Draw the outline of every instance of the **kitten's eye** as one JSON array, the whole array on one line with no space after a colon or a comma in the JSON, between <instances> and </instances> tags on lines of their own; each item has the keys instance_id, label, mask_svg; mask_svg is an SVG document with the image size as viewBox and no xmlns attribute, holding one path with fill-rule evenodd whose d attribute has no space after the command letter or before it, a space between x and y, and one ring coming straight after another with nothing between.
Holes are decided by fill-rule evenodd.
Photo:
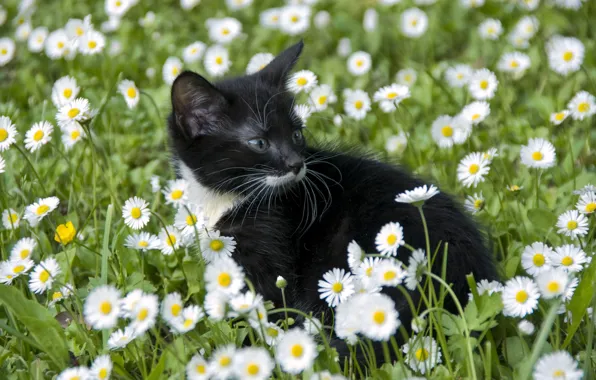
<instances>
[{"instance_id":1,"label":"kitten's eye","mask_svg":"<svg viewBox=\"0 0 596 380\"><path fill-rule=\"evenodd\" d=\"M293 133L292 138L293 142L297 145L302 145L304 141L304 138L302 133L301 130L295 130Z\"/></svg>"},{"instance_id":2,"label":"kitten's eye","mask_svg":"<svg viewBox=\"0 0 596 380\"><path fill-rule=\"evenodd\" d=\"M259 153L263 153L269 148L269 144L267 140L262 138L256 138L258 139L254 139L248 140L248 146L254 151Z\"/></svg>"}]
</instances>

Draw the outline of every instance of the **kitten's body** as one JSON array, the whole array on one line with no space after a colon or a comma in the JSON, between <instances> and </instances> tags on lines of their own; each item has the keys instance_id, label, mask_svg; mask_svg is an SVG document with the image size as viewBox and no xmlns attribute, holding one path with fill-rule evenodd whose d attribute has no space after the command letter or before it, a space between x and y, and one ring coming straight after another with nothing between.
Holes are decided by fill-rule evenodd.
<instances>
[{"instance_id":1,"label":"kitten's body","mask_svg":"<svg viewBox=\"0 0 596 380\"><path fill-rule=\"evenodd\" d=\"M186 72L177 78L172 89L173 112L169 120L172 148L179 174L191 184L189 201L202 204L210 218L210 227L235 238L237 245L232 257L242 266L257 291L278 307L282 307L281 292L275 285L277 275L288 279L287 295L288 306L317 313L328 311L326 303L319 298L318 283L324 273L334 268L347 268L347 246L353 239L368 253L376 252L375 237L385 223L397 222L404 227L404 241L415 248L426 248L424 229L418 210L413 205L394 202L396 195L424 183L399 168L357 155L307 148L302 137L302 123L293 113L293 101L285 89L288 74L303 47L299 44L287 49L259 73L211 84L196 74ZM444 245L448 244L446 280L452 284L456 295L464 302L468 291L466 275L472 272L476 280L496 278L495 268L480 233L474 223L447 194L439 193L424 204L432 251L440 246L433 268L434 273L440 273L444 255ZM397 288L384 288L395 302L403 324L408 327L412 312ZM396 255L402 262L407 263L410 252L402 246ZM411 292L415 303L418 299L417 292Z\"/></svg>"}]
</instances>

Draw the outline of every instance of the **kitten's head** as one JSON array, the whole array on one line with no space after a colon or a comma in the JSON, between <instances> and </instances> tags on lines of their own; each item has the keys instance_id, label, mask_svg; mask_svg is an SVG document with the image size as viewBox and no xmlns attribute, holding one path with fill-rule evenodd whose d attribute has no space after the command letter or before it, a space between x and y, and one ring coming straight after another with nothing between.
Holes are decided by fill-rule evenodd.
<instances>
[{"instance_id":1,"label":"kitten's head","mask_svg":"<svg viewBox=\"0 0 596 380\"><path fill-rule=\"evenodd\" d=\"M194 173L194 178L204 186L220 192L231 192L247 195L260 188L285 189L299 182L305 176L306 170L304 154L305 142L302 132L303 124L293 110L293 97L286 90L287 77L301 53L303 46L301 42L284 51L265 67L257 73L212 83L196 73L187 71L178 76L172 86L172 101L173 111L169 119L169 130L174 153L180 161Z\"/></svg>"}]
</instances>

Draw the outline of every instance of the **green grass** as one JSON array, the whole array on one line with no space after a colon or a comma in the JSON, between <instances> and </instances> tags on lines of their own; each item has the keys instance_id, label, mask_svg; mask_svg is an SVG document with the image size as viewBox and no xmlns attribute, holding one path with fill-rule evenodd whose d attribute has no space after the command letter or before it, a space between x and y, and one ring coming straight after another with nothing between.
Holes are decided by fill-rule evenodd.
<instances>
[{"instance_id":1,"label":"green grass","mask_svg":"<svg viewBox=\"0 0 596 380\"><path fill-rule=\"evenodd\" d=\"M50 379L68 367L89 366L98 355L109 353L114 366L113 379L182 379L190 357L200 351L208 360L213 350L226 344L267 346L242 317L218 322L203 318L191 332L175 335L163 320L123 349L108 351L106 344L112 330L91 330L83 320L83 305L90 290L107 283L126 293L137 288L162 298L168 293L179 292L187 304L202 305L205 296L204 263L196 246L182 248L166 257L158 249L142 254L123 245L132 230L126 226L120 212L127 199L136 195L148 201L153 214L145 230L155 234L174 221L175 210L166 204L162 194L151 192L150 177L158 175L163 185L175 176L170 166L165 119L170 111L169 87L161 78L162 63L170 56L182 57L182 49L197 39L211 45L205 23L209 17L235 17L242 23L244 35L228 45L232 66L229 74L243 74L249 59L258 52L276 53L303 37L306 47L296 69L310 69L339 96L337 103L309 118L305 135L310 142L340 141L365 147L387 160L397 161L464 201L466 197L481 192L486 202L476 218L485 226L504 282L517 275L528 276L520 263L523 248L537 241L556 247L566 244L580 245L590 258L596 247L594 214L588 215L589 232L575 241L557 232L557 216L574 208L579 197L572 192L590 183L596 184L596 125L593 117L580 121L569 118L559 127L549 121L550 114L565 109L568 102L579 90L596 94L595 27L596 5L588 0L579 11L564 10L544 4L531 13L508 1L488 1L482 8L466 10L456 0L443 0L422 8L429 17L429 30L419 39L404 38L399 29L399 16L414 2L405 0L394 6L375 5L375 1L320 0L312 12L325 9L331 14L331 23L323 31L312 27L297 37L259 26L259 13L283 2L264 0L238 11L229 11L223 1L204 0L192 10L184 12L176 1L141 2L125 13L119 30L106 34L107 44L102 53L90 56L78 54L74 60L51 60L43 53L30 53L25 42L17 41L15 57L0 69L0 115L9 116L19 132L16 144L0 154L7 166L0 176L0 209L14 208L22 218L25 208L40 198L57 196L61 205L34 228L24 220L16 230L0 229L0 259L7 260L16 241L29 236L38 243L32 257L36 264L50 256L57 260L62 270L50 291L33 295L26 276L19 276L10 286L0 285L0 379ZM537 310L525 317L537 327L533 335L523 335L516 326L520 318L505 317L500 295L477 295L454 316L441 309L445 298L450 297L448 283L428 292L425 335L433 333L443 356L442 364L433 368L427 378L530 379L536 361L546 353L563 350L572 354L588 380L595 371L594 324L586 310L595 304L592 291L596 275L596 263L590 263L577 276L580 282L571 300L564 303L566 314L555 313L562 301L541 299ZM475 127L465 144L441 150L431 136L431 124L441 114L455 115L472 100L466 88L451 88L445 80L444 70L458 62L494 71L500 81L487 119ZM384 114L376 103L362 122L345 117L340 128L332 124L333 116L343 113L343 88L361 88L371 95L380 87L394 83L397 70L412 67L418 74L410 95L394 113ZM54 81L67 74L74 77L97 115L83 125L88 136L67 151L62 143L50 95ZM334 361L334 352L318 337L319 354L313 366L297 378L308 378L314 372L326 370L354 378L396 379L415 375L393 340L385 346L401 358L397 362L376 367L374 358L362 366ZM91 15L97 30L107 18L102 1L39 1L30 23L53 30L64 26L68 19ZM518 80L495 68L503 52L515 51L506 38L522 15L535 15L541 26L525 51L532 65ZM544 44L555 34L579 38L586 48L581 69L564 77L550 70ZM457 163L470 152L483 152L493 147L499 150L484 181L475 188L465 188L457 178ZM556 148L556 166L545 170L529 169L520 163L520 149L533 137L543 137ZM364 50L372 55L373 69L359 78L348 73L345 59L334 53L341 37L351 38L353 51ZM33 123L46 120L55 125L51 141L35 153L26 150L23 138ZM481 40L476 27L488 17L501 20L505 33L496 41ZM116 86L123 78L133 80L141 92L139 105L130 111ZM18 1L8 0L4 5L9 17L0 28L0 37L14 38ZM71 221L81 236L65 246L53 240L57 225ZM362 30L362 16L368 6L379 10L379 27L370 33ZM402 131L408 134L407 147L391 154L385 150L386 140ZM75 287L74 296L50 307L51 293L67 282ZM155 25L144 28L137 23L149 10L156 13ZM200 61L183 67L204 74ZM273 372L275 378L294 378L277 367ZM122 52L110 56L110 46L118 41ZM301 94L296 103L306 103L308 97ZM518 192L507 190L513 184L522 187ZM146 75L147 69L155 70L153 78Z\"/></svg>"}]
</instances>

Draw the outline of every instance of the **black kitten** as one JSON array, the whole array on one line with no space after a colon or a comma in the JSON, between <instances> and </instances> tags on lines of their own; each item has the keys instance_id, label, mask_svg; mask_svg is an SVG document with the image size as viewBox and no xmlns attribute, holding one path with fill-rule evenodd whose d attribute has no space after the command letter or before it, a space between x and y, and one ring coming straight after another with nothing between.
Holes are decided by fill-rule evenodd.
<instances>
[{"instance_id":1,"label":"black kitten","mask_svg":"<svg viewBox=\"0 0 596 380\"><path fill-rule=\"evenodd\" d=\"M355 155L307 147L302 131L303 125L293 112L293 98L285 89L288 74L300 55L304 44L300 43L284 51L267 66L255 74L226 80L212 84L198 74L184 71L175 81L172 90L173 111L169 120L169 128L178 174L190 183L190 201L204 206L212 227L236 239L237 245L233 257L244 269L259 293L279 307L282 303L280 290L274 285L279 274L288 280L287 295L288 306L317 313L328 311L327 302L320 300L317 282L332 268L347 268L347 246L354 239L368 253L376 252L375 237L385 223L397 222L403 226L405 241L416 249L426 247L422 221L415 206L395 202L395 195L424 184L397 167ZM424 208L433 250L440 244L448 243L447 281L464 304L468 291L466 275L472 272L476 280L496 278L495 267L476 225L447 194L441 193L426 201ZM403 324L408 327L412 314L404 296L395 288L383 290L394 299ZM439 274L443 260L443 244L432 269ZM398 259L407 263L410 252L402 247L398 252ZM412 292L412 299L418 301L417 292Z\"/></svg>"}]
</instances>

